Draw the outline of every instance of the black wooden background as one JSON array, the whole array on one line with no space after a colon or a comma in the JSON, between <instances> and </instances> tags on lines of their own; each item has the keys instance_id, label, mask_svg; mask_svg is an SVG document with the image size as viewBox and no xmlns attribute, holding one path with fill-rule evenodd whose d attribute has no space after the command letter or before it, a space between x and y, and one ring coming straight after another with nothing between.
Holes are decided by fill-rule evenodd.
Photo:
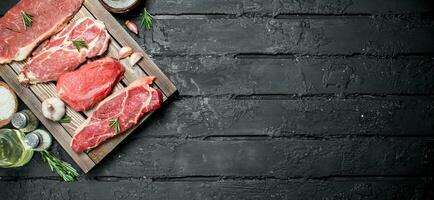
<instances>
[{"instance_id":1,"label":"black wooden background","mask_svg":"<svg viewBox=\"0 0 434 200\"><path fill-rule=\"evenodd\" d=\"M434 1L430 0L184 0L151 0L144 4L155 17L152 30L143 31L135 38L179 88L180 96L156 113L151 120L133 134L96 168L73 183L63 183L37 155L23 168L0 170L0 196L6 199L235 199L433 199L434 153ZM127 18L140 23L140 10L126 15L115 15L122 24ZM63 158L72 162L65 152L56 144L52 150Z\"/></svg>"}]
</instances>

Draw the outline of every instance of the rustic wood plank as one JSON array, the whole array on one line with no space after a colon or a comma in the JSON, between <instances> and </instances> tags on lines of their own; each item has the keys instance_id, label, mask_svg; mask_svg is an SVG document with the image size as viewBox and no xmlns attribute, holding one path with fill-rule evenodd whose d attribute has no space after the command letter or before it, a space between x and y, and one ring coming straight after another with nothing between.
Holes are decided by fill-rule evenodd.
<instances>
[{"instance_id":1,"label":"rustic wood plank","mask_svg":"<svg viewBox=\"0 0 434 200\"><path fill-rule=\"evenodd\" d=\"M218 30L200 36L195 28L154 24L153 30L143 31L135 38L140 45L148 47L165 60L156 63L176 80L177 86L182 84L181 94L186 95L175 101L174 105L155 113L152 122L143 126L105 160L93 173L82 176L74 183L62 183L38 156L22 168L0 170L0 188L9 188L1 194L7 199L31 199L38 195L45 199L286 199L433 199L433 120L431 52L424 52L422 47L432 44L432 40L397 37L407 32L417 38L431 37L433 32L413 30L432 30L432 0L344 0L340 1L326 0L269 0L176 0L162 1L150 0L142 3L158 18L183 18L187 23L196 24L194 18L201 18L211 25L218 23L222 30L227 30L226 24L234 22L251 27L246 21L269 20L270 31L276 30L270 38L264 30L264 37L248 38L258 36L256 28L249 29L251 34L233 34ZM245 59L239 56L234 59L227 59L239 53L273 54L273 50L263 51L278 46L265 41L275 39L289 46L296 36L308 38L297 47L277 49L276 59ZM321 54L324 59L289 61L279 55L290 54ZM303 21L306 31L278 38L275 33L288 33L288 29L300 30L297 26L287 25L285 21ZM426 54L419 64L416 57L409 62L389 58L401 53ZM223 48L216 44L216 52L204 50L206 37L220 41L228 41ZM349 30L367 29L358 20L371 17L371 28L362 34L370 35L348 34ZM351 81L345 89L346 72L339 71L347 66L353 71L356 82ZM329 24L310 23L314 21L334 21L339 18L344 30L337 30ZM136 23L140 19L139 12L123 15L114 15L120 22L137 15ZM303 47L316 37L323 41L320 47ZM188 39L176 32L184 29L192 30ZM272 29L275 21L282 22L287 29ZM224 59L208 58L209 54L224 54ZM369 36L373 43L356 44ZM344 54L341 59L330 58L329 54ZM419 20L420 13L426 13L429 20ZM372 58L358 55L364 53L377 55ZM414 42L415 48L409 49L406 42ZM154 36L161 45L152 46ZM286 176L283 171L296 174L301 176ZM185 47L192 52L182 51L185 44L194 47ZM325 176L311 176L313 171L317 172ZM377 56L388 55L377 63ZM246 43L241 49L237 39ZM59 151L60 147L55 143L53 151ZM314 88L305 87L309 80ZM61 154L64 160L71 161L65 154ZM177 57L173 59L165 59L167 55ZM271 15L277 15L277 20L273 21ZM188 54L199 54L189 59ZM297 93L308 94L298 98ZM349 40L342 36L350 36L354 41ZM314 36L313 27L319 29ZM254 49L254 43L262 48ZM345 93L335 97L333 93ZM165 139L153 139L148 137L160 137ZM283 170L269 169L274 166ZM394 32L396 37L387 37ZM303 74L307 81L300 79ZM376 40L381 34L386 36ZM341 40L342 46L336 45Z\"/></svg>"},{"instance_id":2,"label":"rustic wood plank","mask_svg":"<svg viewBox=\"0 0 434 200\"><path fill-rule=\"evenodd\" d=\"M98 19L104 21L110 33L121 46L129 46L135 50L144 53L144 58L137 64L149 75L156 76L155 84L162 90L166 97L168 97L175 93L177 89L173 84L155 64L152 60L129 34L116 20L99 2L98 0L86 0L83 5Z\"/></svg>"},{"instance_id":3,"label":"rustic wood plank","mask_svg":"<svg viewBox=\"0 0 434 200\"><path fill-rule=\"evenodd\" d=\"M434 89L434 61L431 56L405 56L394 58L382 58L366 56L338 56L334 57L320 56L286 56L252 55L235 57L231 56L168 56L162 55L153 57L157 65L162 67L167 75L177 86L181 95L203 95L207 96L218 95L292 94L299 95L317 95L341 93L348 94L369 94L373 95L394 94L430 94Z\"/></svg>"},{"instance_id":4,"label":"rustic wood plank","mask_svg":"<svg viewBox=\"0 0 434 200\"><path fill-rule=\"evenodd\" d=\"M404 137L388 138L374 137L315 139L311 138L263 139L252 139L240 137L236 140L224 137L204 140L200 139L178 139L168 138L158 139L154 138L140 139L133 139L127 138L129 144L121 145L117 150L112 152L99 164L92 171L92 176L127 177L131 178L154 177L187 177L191 176L206 177L214 176L225 177L272 177L283 179L291 177L312 178L351 176L360 176L364 177L375 176L383 177L404 175L408 177L428 177L433 176L434 156L434 142L426 137ZM38 162L31 167L37 169L20 171L6 170L0 171L1 176L24 177L38 177L55 176L46 166L43 162Z\"/></svg>"},{"instance_id":5,"label":"rustic wood plank","mask_svg":"<svg viewBox=\"0 0 434 200\"><path fill-rule=\"evenodd\" d=\"M261 199L280 200L292 199L296 200L329 199L359 199L382 200L411 199L425 196L424 191L429 191L430 185L426 184L431 178L390 178L386 177L370 178L357 178L353 179L345 178L326 180L292 179L285 180L265 179L246 180L190 179L176 179L172 182L154 180L150 178L136 179L129 179L113 177L90 179L84 179L77 182L69 183L60 182L56 180L36 180L0 181L0 187L7 188L2 195L7 199L13 200L18 199L32 199L36 196L46 200L69 199L98 199L115 200L162 199L209 200L213 199L236 200L257 200ZM53 192L54 188L68 188ZM53 190L46 189L53 188Z\"/></svg>"},{"instance_id":6,"label":"rustic wood plank","mask_svg":"<svg viewBox=\"0 0 434 200\"><path fill-rule=\"evenodd\" d=\"M71 136L70 136L66 127L62 127L59 123L50 121L43 116L41 108L41 102L35 94L28 88L22 86L18 81L16 77L16 72L11 68L7 65L2 65L0 68L0 74L5 81L11 86L21 99L32 111L45 126L65 150L80 167L85 173L86 173L95 166L95 163L91 160L89 156L85 154L78 154L73 151L70 147ZM15 63L11 65L16 65Z\"/></svg>"},{"instance_id":7,"label":"rustic wood plank","mask_svg":"<svg viewBox=\"0 0 434 200\"><path fill-rule=\"evenodd\" d=\"M108 156L113 162L104 162L104 168L95 168L93 174L99 176L151 177L156 176L178 177L189 176L226 176L245 177L254 176L265 177L269 176L281 178L294 177L315 177L372 175L389 176L400 174L408 176L432 176L434 163L434 143L431 139L423 138L362 138L328 139L319 140L309 139L254 140L227 140L218 138L214 140L155 139L137 140L130 140L128 145L136 148L121 148Z\"/></svg>"},{"instance_id":8,"label":"rustic wood plank","mask_svg":"<svg viewBox=\"0 0 434 200\"><path fill-rule=\"evenodd\" d=\"M133 134L131 138L167 137L186 138L206 138L212 136L221 137L240 136L291 137L304 137L315 138L369 136L389 137L420 136L434 136L434 105L434 100L429 97L406 97L376 98L369 96L351 99L345 99L325 97L321 98L317 97L288 100L270 97L263 100L252 98L231 100L214 98L185 98L172 102L169 108L164 108L153 117L153 122L138 128L142 134Z\"/></svg>"},{"instance_id":9,"label":"rustic wood plank","mask_svg":"<svg viewBox=\"0 0 434 200\"><path fill-rule=\"evenodd\" d=\"M410 146L432 138L434 134L434 114L433 99L429 97L359 98L354 99L318 98L299 99L301 100L261 100L257 99L233 100L206 98L188 98L175 101L158 111L149 119L153 123L144 123L120 145L106 159L101 162L101 167L96 166L93 175L105 170L110 170L105 175L114 176L123 174L129 171L133 177L136 170L140 171L146 168L139 162L148 163L154 163L156 170L183 170L184 166L172 166L156 165L157 160L173 154L189 156L193 151L162 151L152 159L148 160L141 157L148 157L147 151L151 154L152 150L158 146L165 146L169 149L175 150L178 144L186 142L191 144L191 148L199 152L208 152L206 145L193 146L200 140L214 140L206 144L230 143L230 139L244 141L243 145L253 147L252 140L258 140L269 141L271 146L282 141L289 140L293 142L275 148L287 149L294 143L304 144L305 140L319 141L328 140L347 142L352 141L348 144L370 144L366 141L376 140L380 143L377 147L392 144L380 142L389 138L403 141L410 139L404 146ZM51 172L44 163L36 160L21 171L7 170L0 170L0 176L18 176L23 177L50 176ZM158 176L164 176L167 171L148 171L140 175L148 176L151 172ZM312 143L323 148L337 143L320 143ZM427 148L426 152L427 162L433 156ZM395 154L394 148L389 148L389 155ZM120 159L130 153L135 154L128 158ZM362 166L355 164L350 168L357 169ZM192 168L190 175L199 175ZM186 174L171 174L178 177ZM176 162L183 162L180 157ZM209 152L208 156L212 157L213 153ZM174 161L167 158L166 162ZM304 153L309 153L308 147ZM408 166L408 171L414 166ZM168 138L158 140L154 138ZM414 153L412 149L408 154ZM413 149L416 151L420 146ZM377 173L382 174L382 170Z\"/></svg>"},{"instance_id":10,"label":"rustic wood plank","mask_svg":"<svg viewBox=\"0 0 434 200\"><path fill-rule=\"evenodd\" d=\"M388 14L427 13L434 12L434 5L432 1L418 0L391 0L387 1L377 0L346 0L342 1L330 0L295 0L247 0L243 1L237 0L181 0L171 1L151 0L147 2L147 6L152 14L171 14L176 15L187 14L222 14L241 15L245 14L266 15L270 15L289 14L291 15L302 14Z\"/></svg>"},{"instance_id":11,"label":"rustic wood plank","mask_svg":"<svg viewBox=\"0 0 434 200\"><path fill-rule=\"evenodd\" d=\"M304 16L279 19L271 18L209 18L205 16L182 17L176 16L155 16L153 32L145 34L144 45L151 54L212 55L248 53L271 54L336 55L346 55L363 54L392 56L399 54L434 54L434 44L432 18L403 18L399 16L387 17L367 17L363 16L354 18L338 17L323 18L315 16ZM139 23L141 19L140 16L134 18L134 23Z\"/></svg>"}]
</instances>

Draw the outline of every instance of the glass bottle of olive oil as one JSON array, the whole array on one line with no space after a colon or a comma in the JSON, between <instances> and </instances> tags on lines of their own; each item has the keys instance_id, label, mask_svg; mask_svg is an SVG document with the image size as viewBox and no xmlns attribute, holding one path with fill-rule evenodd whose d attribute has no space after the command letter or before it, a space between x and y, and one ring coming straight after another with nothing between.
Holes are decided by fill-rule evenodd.
<instances>
[{"instance_id":1,"label":"glass bottle of olive oil","mask_svg":"<svg viewBox=\"0 0 434 200\"><path fill-rule=\"evenodd\" d=\"M33 151L31 149L27 149L24 145L24 141L25 134L21 131L13 129L0 129L0 167L6 168L19 167L24 165L29 162L33 155Z\"/></svg>"}]
</instances>

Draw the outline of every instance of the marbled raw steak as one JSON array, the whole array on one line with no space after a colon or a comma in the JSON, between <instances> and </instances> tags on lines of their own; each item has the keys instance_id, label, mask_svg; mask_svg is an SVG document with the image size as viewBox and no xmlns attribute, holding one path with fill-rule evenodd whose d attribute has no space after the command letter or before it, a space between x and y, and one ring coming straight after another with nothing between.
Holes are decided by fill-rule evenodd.
<instances>
[{"instance_id":1,"label":"marbled raw steak","mask_svg":"<svg viewBox=\"0 0 434 200\"><path fill-rule=\"evenodd\" d=\"M71 142L72 149L76 152L81 152L96 147L104 141L126 131L138 122L145 113L151 112L159 108L162 103L162 93L157 89L150 87L155 77L145 77L137 80L132 83L127 87L114 94L111 95L101 102L86 121L76 129L75 133ZM117 130L110 125L115 121L117 121L119 125L119 130Z\"/></svg>"},{"instance_id":2,"label":"marbled raw steak","mask_svg":"<svg viewBox=\"0 0 434 200\"><path fill-rule=\"evenodd\" d=\"M64 26L80 8L84 0L22 0L8 11L4 16L0 18L0 64L4 63L8 63L12 61L20 61L25 59L37 45L62 29ZM31 16L32 20L32 25L27 27L24 23L22 14L23 12Z\"/></svg>"},{"instance_id":3,"label":"marbled raw steak","mask_svg":"<svg viewBox=\"0 0 434 200\"><path fill-rule=\"evenodd\" d=\"M49 42L45 45L26 63L18 78L21 83L28 84L34 84L42 82L55 81L63 74L74 70L89 58L103 54L107 49L110 37L103 22L89 18L81 18L70 23L60 32L51 38ZM72 41L84 41L87 47L81 47L79 51L74 45Z\"/></svg>"}]
</instances>

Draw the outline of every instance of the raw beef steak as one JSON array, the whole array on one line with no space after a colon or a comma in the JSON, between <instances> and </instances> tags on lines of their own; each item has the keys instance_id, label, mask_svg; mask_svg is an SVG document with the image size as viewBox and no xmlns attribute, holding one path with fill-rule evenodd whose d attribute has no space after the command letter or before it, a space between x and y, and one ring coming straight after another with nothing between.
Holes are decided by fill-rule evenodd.
<instances>
[{"instance_id":1,"label":"raw beef steak","mask_svg":"<svg viewBox=\"0 0 434 200\"><path fill-rule=\"evenodd\" d=\"M72 22L68 25L60 32L51 38L49 42L31 58L25 65L22 71L18 76L19 82L26 84L33 84L41 82L56 81L59 76L67 72L75 70L78 66L89 58L103 54L107 49L110 37L103 22L89 18L82 18ZM88 47L80 46L79 51L73 43L74 42L83 42Z\"/></svg>"},{"instance_id":2,"label":"raw beef steak","mask_svg":"<svg viewBox=\"0 0 434 200\"><path fill-rule=\"evenodd\" d=\"M125 70L123 66L118 61L108 57L104 57L95 61L85 64L75 71L66 73L60 76L57 82L57 92L58 96L76 111L83 111L92 107L109 95L112 89L118 82L121 78Z\"/></svg>"},{"instance_id":3,"label":"raw beef steak","mask_svg":"<svg viewBox=\"0 0 434 200\"><path fill-rule=\"evenodd\" d=\"M8 63L14 60L19 61L24 60L38 44L51 36L61 30L70 18L78 11L84 0L22 0L8 11L4 16L0 18L0 64L4 63ZM26 13L31 16L32 20L31 26L26 26L23 19L22 12Z\"/></svg>"},{"instance_id":4,"label":"raw beef steak","mask_svg":"<svg viewBox=\"0 0 434 200\"><path fill-rule=\"evenodd\" d=\"M137 80L127 87L116 93L109 96L99 104L89 118L81 125L77 128L71 142L72 149L76 152L82 152L88 149L94 148L104 141L126 131L138 122L145 113L151 112L159 108L162 102L162 95L160 91L149 86L153 81L155 77L145 77ZM119 129L112 125L117 123Z\"/></svg>"}]
</instances>

